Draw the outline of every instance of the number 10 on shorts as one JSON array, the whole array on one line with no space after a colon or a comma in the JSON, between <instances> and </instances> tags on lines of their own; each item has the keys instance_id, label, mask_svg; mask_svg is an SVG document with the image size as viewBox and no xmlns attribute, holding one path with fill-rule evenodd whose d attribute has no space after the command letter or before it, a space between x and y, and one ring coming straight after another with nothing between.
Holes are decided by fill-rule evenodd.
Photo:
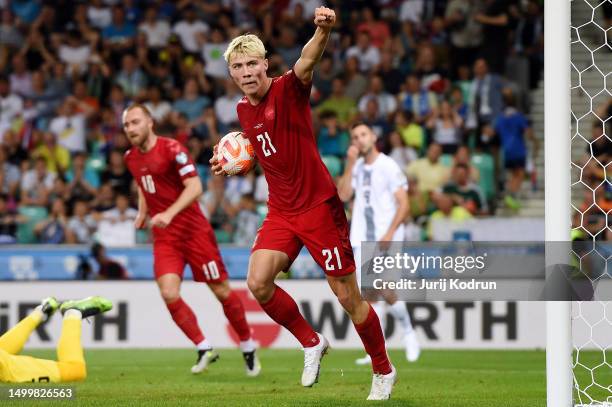
<instances>
[{"instance_id":1,"label":"number 10 on shorts","mask_svg":"<svg viewBox=\"0 0 612 407\"><path fill-rule=\"evenodd\" d=\"M334 247L333 249L322 249L322 255L325 256L325 269L328 271L333 271L337 269L340 270L342 269L342 265L340 257L338 248ZM335 256L335 266L333 262Z\"/></svg>"},{"instance_id":2,"label":"number 10 on shorts","mask_svg":"<svg viewBox=\"0 0 612 407\"><path fill-rule=\"evenodd\" d=\"M209 280L214 280L219 279L220 276L218 268L215 261L211 261L207 263L202 265L202 268L206 279Z\"/></svg>"}]
</instances>

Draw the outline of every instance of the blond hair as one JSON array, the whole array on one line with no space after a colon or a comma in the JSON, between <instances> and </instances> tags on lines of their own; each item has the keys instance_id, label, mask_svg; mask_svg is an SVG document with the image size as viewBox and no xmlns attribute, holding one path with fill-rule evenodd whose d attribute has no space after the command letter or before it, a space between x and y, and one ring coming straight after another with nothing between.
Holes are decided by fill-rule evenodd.
<instances>
[{"instance_id":1,"label":"blond hair","mask_svg":"<svg viewBox=\"0 0 612 407\"><path fill-rule=\"evenodd\" d=\"M239 54L260 58L265 58L266 50L262 41L254 34L244 34L233 39L228 46L223 55L228 64L232 56Z\"/></svg>"}]
</instances>

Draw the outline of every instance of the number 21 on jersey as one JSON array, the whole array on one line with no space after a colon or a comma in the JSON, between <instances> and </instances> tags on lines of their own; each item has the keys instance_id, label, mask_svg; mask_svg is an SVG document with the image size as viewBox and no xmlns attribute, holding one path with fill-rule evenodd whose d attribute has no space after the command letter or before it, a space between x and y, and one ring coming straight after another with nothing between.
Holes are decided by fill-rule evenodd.
<instances>
[{"instance_id":1,"label":"number 21 on jersey","mask_svg":"<svg viewBox=\"0 0 612 407\"><path fill-rule=\"evenodd\" d=\"M145 175L141 176L141 182L144 190L150 194L154 194L156 191L155 185L153 179L151 175Z\"/></svg>"},{"instance_id":2,"label":"number 21 on jersey","mask_svg":"<svg viewBox=\"0 0 612 407\"><path fill-rule=\"evenodd\" d=\"M261 147L265 157L267 157L277 152L276 151L276 150L272 143L270 138L267 132L262 133L264 134L258 134L256 138L262 144Z\"/></svg>"}]
</instances>

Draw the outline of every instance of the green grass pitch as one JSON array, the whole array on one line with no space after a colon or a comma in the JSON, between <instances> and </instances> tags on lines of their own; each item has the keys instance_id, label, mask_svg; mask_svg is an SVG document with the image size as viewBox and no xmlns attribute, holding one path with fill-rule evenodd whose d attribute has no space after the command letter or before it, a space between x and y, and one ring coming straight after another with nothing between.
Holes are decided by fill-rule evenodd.
<instances>
[{"instance_id":1,"label":"green grass pitch","mask_svg":"<svg viewBox=\"0 0 612 407\"><path fill-rule=\"evenodd\" d=\"M328 406L365 405L370 386L371 376L370 367L355 366L354 360L362 355L362 351L332 349L329 355L324 358L319 383L312 388L303 388L300 384L303 355L300 350L260 350L263 372L258 378L246 377L240 352L233 349L220 349L221 359L200 375L192 375L189 370L195 359L195 351L182 349L137 349L133 350L87 350L88 377L85 382L76 384L76 401L54 401L14 402L0 401L1 406L20 406L25 404L75 406L198 406L209 405L232 406L272 406L317 405ZM393 350L391 355L400 377L388 406L427 407L462 407L545 407L545 353L541 351L489 351L425 350L417 363L409 364L401 351ZM54 359L54 351L33 351L26 354ZM594 351L590 357L598 358ZM612 374L606 380L612 381Z\"/></svg>"}]
</instances>

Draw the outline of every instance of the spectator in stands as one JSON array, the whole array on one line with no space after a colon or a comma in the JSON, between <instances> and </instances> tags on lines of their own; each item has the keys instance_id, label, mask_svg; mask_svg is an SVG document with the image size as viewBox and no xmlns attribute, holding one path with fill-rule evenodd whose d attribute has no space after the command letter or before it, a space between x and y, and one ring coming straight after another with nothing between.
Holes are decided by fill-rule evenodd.
<instances>
[{"instance_id":1,"label":"spectator in stands","mask_svg":"<svg viewBox=\"0 0 612 407\"><path fill-rule=\"evenodd\" d=\"M330 111L335 113L339 123L343 128L347 128L351 120L353 120L357 112L357 106L355 100L345 94L345 90L344 81L340 76L332 80L332 94L318 106L317 110L320 114L325 111Z\"/></svg>"},{"instance_id":2,"label":"spectator in stands","mask_svg":"<svg viewBox=\"0 0 612 407\"><path fill-rule=\"evenodd\" d=\"M89 96L86 82L82 80L79 80L74 83L72 91L73 95L67 97L74 101L76 108L76 112L85 114L88 117L99 111L100 106L100 102L97 97Z\"/></svg>"},{"instance_id":3,"label":"spectator in stands","mask_svg":"<svg viewBox=\"0 0 612 407\"><path fill-rule=\"evenodd\" d=\"M285 65L292 67L300 56L301 54L301 45L297 43L296 34L292 28L288 26L284 26L280 29L280 33L278 37L278 43L274 50L280 55Z\"/></svg>"},{"instance_id":4,"label":"spectator in stands","mask_svg":"<svg viewBox=\"0 0 612 407\"><path fill-rule=\"evenodd\" d=\"M446 91L448 84L447 75L446 71L442 69L437 65L433 47L428 45L423 45L418 49L417 59L415 65L415 73L418 78L420 78L420 87L425 90L440 94Z\"/></svg>"},{"instance_id":5,"label":"spectator in stands","mask_svg":"<svg viewBox=\"0 0 612 407\"><path fill-rule=\"evenodd\" d=\"M238 212L235 219L235 231L233 237L233 242L238 245L247 246L251 245L255 238L260 224L260 217L256 210L256 203L252 193L249 193L242 196L240 200Z\"/></svg>"},{"instance_id":6,"label":"spectator in stands","mask_svg":"<svg viewBox=\"0 0 612 407\"><path fill-rule=\"evenodd\" d=\"M527 158L527 152L526 138L534 143L534 147L533 156L537 153L538 146L531 127L526 116L516 109L516 101L514 95L510 90L506 88L503 95L505 108L503 112L497 119L495 123L494 130L500 140L504 157L504 164L506 169L511 173L507 185L507 192L505 198L505 202L511 209L518 210L520 206L517 195L520 189L525 176L525 169Z\"/></svg>"},{"instance_id":7,"label":"spectator in stands","mask_svg":"<svg viewBox=\"0 0 612 407\"><path fill-rule=\"evenodd\" d=\"M86 163L87 157L86 153L76 153L73 157L72 168L66 175L66 179L69 183L68 187L69 193L67 199L71 202L79 200L91 201L96 195L99 182L96 172L87 168Z\"/></svg>"},{"instance_id":8,"label":"spectator in stands","mask_svg":"<svg viewBox=\"0 0 612 407\"><path fill-rule=\"evenodd\" d=\"M51 120L49 124L49 131L56 136L58 144L66 148L71 153L82 152L86 150L86 115L77 111L76 102L74 98L67 98L60 106L58 110L58 115Z\"/></svg>"},{"instance_id":9,"label":"spectator in stands","mask_svg":"<svg viewBox=\"0 0 612 407\"><path fill-rule=\"evenodd\" d=\"M20 48L24 41L24 38L14 21L15 17L9 8L3 8L0 12L1 13L0 30L0 45L5 46L16 49Z\"/></svg>"},{"instance_id":10,"label":"spectator in stands","mask_svg":"<svg viewBox=\"0 0 612 407\"><path fill-rule=\"evenodd\" d=\"M87 10L87 17L90 24L94 27L99 29L103 29L109 26L112 22L113 16L111 10L108 6L104 4L103 0L92 0Z\"/></svg>"},{"instance_id":11,"label":"spectator in stands","mask_svg":"<svg viewBox=\"0 0 612 407\"><path fill-rule=\"evenodd\" d=\"M109 258L106 254L106 249L102 243L96 243L92 246L91 253L92 256L98 264L99 267L97 273L96 279L101 280L124 280L129 278L127 271L120 263Z\"/></svg>"},{"instance_id":12,"label":"spectator in stands","mask_svg":"<svg viewBox=\"0 0 612 407\"><path fill-rule=\"evenodd\" d=\"M432 199L437 208L430 216L427 228L427 237L432 240L436 237L433 234L433 225L436 220L448 220L457 223L461 223L468 219L473 218L469 211L462 206L455 204L450 196L442 193L434 193Z\"/></svg>"},{"instance_id":13,"label":"spectator in stands","mask_svg":"<svg viewBox=\"0 0 612 407\"><path fill-rule=\"evenodd\" d=\"M26 60L23 53L18 53L13 56L11 60L11 66L12 72L9 77L10 87L10 92L22 96L31 94L33 90L32 83L32 74L27 68Z\"/></svg>"},{"instance_id":14,"label":"spectator in stands","mask_svg":"<svg viewBox=\"0 0 612 407\"><path fill-rule=\"evenodd\" d=\"M204 110L210 106L211 102L209 98L201 95L199 90L198 83L195 78L190 78L185 82L182 97L175 101L173 105L173 110L177 112L185 114L190 124L197 125L201 123Z\"/></svg>"},{"instance_id":15,"label":"spectator in stands","mask_svg":"<svg viewBox=\"0 0 612 407\"><path fill-rule=\"evenodd\" d=\"M119 5L115 5L112 10L112 23L102 29L102 38L104 42L104 49L113 66L118 66L120 61L121 57L133 47L136 33L136 27L132 24L126 21L124 9Z\"/></svg>"},{"instance_id":16,"label":"spectator in stands","mask_svg":"<svg viewBox=\"0 0 612 407\"><path fill-rule=\"evenodd\" d=\"M208 34L210 27L203 21L197 18L196 10L194 6L186 6L182 12L183 18L174 25L172 30L180 39L181 45L188 53L197 54L200 52L200 48L198 44L198 34Z\"/></svg>"},{"instance_id":17,"label":"spectator in stands","mask_svg":"<svg viewBox=\"0 0 612 407\"><path fill-rule=\"evenodd\" d=\"M544 61L543 60L543 28L544 26L543 17L540 5L537 0L528 0L526 12L523 18L519 19L514 36L513 52L526 58L529 65L529 76L528 80L530 89L537 88ZM606 3L603 7L611 7L610 3Z\"/></svg>"},{"instance_id":18,"label":"spectator in stands","mask_svg":"<svg viewBox=\"0 0 612 407\"><path fill-rule=\"evenodd\" d=\"M161 89L157 86L151 86L148 91L147 95L148 101L144 103L145 106L148 110L155 121L157 125L164 125L169 118L172 111L172 107L171 103L167 100L162 99L162 94Z\"/></svg>"},{"instance_id":19,"label":"spectator in stands","mask_svg":"<svg viewBox=\"0 0 612 407\"><path fill-rule=\"evenodd\" d=\"M90 204L91 208L96 212L103 212L109 210L113 208L115 204L115 196L111 182L107 182L102 184L94 200Z\"/></svg>"},{"instance_id":20,"label":"spectator in stands","mask_svg":"<svg viewBox=\"0 0 612 407\"><path fill-rule=\"evenodd\" d=\"M137 209L131 208L128 196L123 194L117 194L114 207L99 214L97 219L98 223L98 233L100 242L105 245L114 247L121 246L127 247L135 245L135 232L134 221L137 215Z\"/></svg>"},{"instance_id":21,"label":"spectator in stands","mask_svg":"<svg viewBox=\"0 0 612 407\"><path fill-rule=\"evenodd\" d=\"M139 32L145 33L147 40L147 45L154 49L160 49L165 47L171 34L171 29L169 23L164 19L158 18L158 12L155 5L150 5L145 9L144 19L138 27Z\"/></svg>"},{"instance_id":22,"label":"spectator in stands","mask_svg":"<svg viewBox=\"0 0 612 407\"><path fill-rule=\"evenodd\" d=\"M410 111L414 116L415 121L420 124L426 123L433 111L438 106L437 99L434 93L426 90L421 87L421 83L417 75L411 74L406 79L405 86L406 90L400 94L399 98L402 104L402 109L405 111Z\"/></svg>"},{"instance_id":23,"label":"spectator in stands","mask_svg":"<svg viewBox=\"0 0 612 407\"><path fill-rule=\"evenodd\" d=\"M400 135L405 146L412 148L419 153L425 148L425 135L423 127L418 124L414 119L414 115L412 111L400 111L395 114L395 129Z\"/></svg>"},{"instance_id":24,"label":"spectator in stands","mask_svg":"<svg viewBox=\"0 0 612 407\"><path fill-rule=\"evenodd\" d=\"M450 33L450 57L453 62L453 67L457 68L464 65L471 66L475 60L482 42L482 25L475 18L478 12L478 5L476 0L450 0L446 9L445 16L445 24ZM457 75L456 70L452 74L456 79Z\"/></svg>"},{"instance_id":25,"label":"spectator in stands","mask_svg":"<svg viewBox=\"0 0 612 407\"><path fill-rule=\"evenodd\" d=\"M31 91L23 95L25 99L33 101L33 111L35 114L37 120L44 120L52 117L62 102L62 98L60 94L55 92L45 84L45 77L43 71L36 71L32 74Z\"/></svg>"},{"instance_id":26,"label":"spectator in stands","mask_svg":"<svg viewBox=\"0 0 612 407\"><path fill-rule=\"evenodd\" d=\"M400 133L396 130L390 132L389 138L389 142L390 148L389 157L393 159L402 169L406 168L410 163L418 159L418 155L414 148L405 145Z\"/></svg>"},{"instance_id":27,"label":"spectator in stands","mask_svg":"<svg viewBox=\"0 0 612 407\"><path fill-rule=\"evenodd\" d=\"M329 54L324 54L320 62L316 67L317 71L313 78L313 91L311 97L312 104L318 104L329 97L332 92L333 81L336 74L333 59ZM343 91L341 95L343 95Z\"/></svg>"},{"instance_id":28,"label":"spectator in stands","mask_svg":"<svg viewBox=\"0 0 612 407\"><path fill-rule=\"evenodd\" d=\"M227 133L233 128L239 128L238 117L236 107L242 96L232 79L226 79L224 84L225 93L216 99L214 106L214 110L217 118L218 128L219 132L223 134Z\"/></svg>"},{"instance_id":29,"label":"spectator in stands","mask_svg":"<svg viewBox=\"0 0 612 407\"><path fill-rule=\"evenodd\" d=\"M123 160L123 152L118 149L113 149L109 155L108 166L101 175L100 180L103 185L109 183L112 188L115 192L127 195L131 189L132 177Z\"/></svg>"},{"instance_id":30,"label":"spectator in stands","mask_svg":"<svg viewBox=\"0 0 612 407\"><path fill-rule=\"evenodd\" d=\"M89 207L87 201L81 200L76 200L73 205L73 215L68 222L67 227L70 232L71 240L73 240L68 243L91 244L93 239L93 235L97 227L96 221L94 220L93 216L89 214Z\"/></svg>"},{"instance_id":31,"label":"spectator in stands","mask_svg":"<svg viewBox=\"0 0 612 407\"><path fill-rule=\"evenodd\" d=\"M485 4L484 11L477 14L474 18L478 23L482 24L483 38L483 42L481 48L481 54L491 68L492 71L498 74L503 74L505 67L505 63L508 47L509 21L508 4L507 0L485 0Z\"/></svg>"},{"instance_id":32,"label":"spectator in stands","mask_svg":"<svg viewBox=\"0 0 612 407\"><path fill-rule=\"evenodd\" d=\"M453 110L458 113L461 118L464 124L468 117L468 107L464 100L463 93L460 87L455 86L450 90L449 102Z\"/></svg>"},{"instance_id":33,"label":"spectator in stands","mask_svg":"<svg viewBox=\"0 0 612 407\"><path fill-rule=\"evenodd\" d=\"M442 154L442 149L440 145L434 142L430 144L427 150L427 156L419 159L409 164L406 170L409 177L415 177L420 187L421 191L428 193L439 189L446 183L449 177L449 170L439 162L440 155Z\"/></svg>"},{"instance_id":34,"label":"spectator in stands","mask_svg":"<svg viewBox=\"0 0 612 407\"><path fill-rule=\"evenodd\" d=\"M28 161L29 157L28 153L21 144L19 137L15 131L11 129L5 131L2 137L2 144L6 147L7 159L8 162L22 169L22 163Z\"/></svg>"},{"instance_id":35,"label":"spectator in stands","mask_svg":"<svg viewBox=\"0 0 612 407\"><path fill-rule=\"evenodd\" d=\"M345 91L344 95L353 100L356 101L364 94L368 86L368 82L366 78L359 70L359 61L357 56L347 56L343 71L343 75L345 87Z\"/></svg>"},{"instance_id":36,"label":"spectator in stands","mask_svg":"<svg viewBox=\"0 0 612 407\"><path fill-rule=\"evenodd\" d=\"M467 166L469 174L469 182L478 182L480 178L480 172L471 162L471 156L470 151L468 147L462 144L457 150L453 158L453 165L462 165Z\"/></svg>"},{"instance_id":37,"label":"spectator in stands","mask_svg":"<svg viewBox=\"0 0 612 407\"><path fill-rule=\"evenodd\" d=\"M391 125L387 118L380 114L377 99L371 98L366 104L364 113L360 115L364 123L368 125L377 136L377 143L382 142L392 129Z\"/></svg>"},{"instance_id":38,"label":"spectator in stands","mask_svg":"<svg viewBox=\"0 0 612 407\"><path fill-rule=\"evenodd\" d=\"M224 82L227 77L227 64L223 57L223 53L229 44L222 29L215 27L211 31L209 39L205 41L202 47L202 57L204 61L205 73L216 80Z\"/></svg>"},{"instance_id":39,"label":"spectator in stands","mask_svg":"<svg viewBox=\"0 0 612 407\"><path fill-rule=\"evenodd\" d=\"M21 177L21 172L18 166L8 161L8 155L6 146L0 143L0 175L1 173L0 182L0 194L11 200L18 198L17 194Z\"/></svg>"},{"instance_id":40,"label":"spectator in stands","mask_svg":"<svg viewBox=\"0 0 612 407\"><path fill-rule=\"evenodd\" d=\"M14 119L21 115L23 108L23 100L21 96L11 91L9 81L6 76L0 76L0 134L4 133L6 129L10 128Z\"/></svg>"},{"instance_id":41,"label":"spectator in stands","mask_svg":"<svg viewBox=\"0 0 612 407\"><path fill-rule=\"evenodd\" d=\"M372 45L380 49L390 40L391 35L389 26L387 22L383 20L376 20L373 11L370 7L363 8L361 13L362 21L357 27L357 32L366 32L371 40Z\"/></svg>"},{"instance_id":42,"label":"spectator in stands","mask_svg":"<svg viewBox=\"0 0 612 407\"><path fill-rule=\"evenodd\" d=\"M34 232L37 236L40 243L49 244L59 244L64 243L67 239L68 230L67 227L68 220L64 201L60 198L57 198L52 201L50 212L48 218L38 223L34 228Z\"/></svg>"},{"instance_id":43,"label":"spectator in stands","mask_svg":"<svg viewBox=\"0 0 612 407\"><path fill-rule=\"evenodd\" d=\"M376 100L378 107L378 111L379 117L385 119L391 116L397 109L397 102L395 97L384 90L383 82L380 76L373 76L370 80L369 91L360 98L358 106L359 110L362 114L365 114L367 105L370 100Z\"/></svg>"},{"instance_id":44,"label":"spectator in stands","mask_svg":"<svg viewBox=\"0 0 612 407\"><path fill-rule=\"evenodd\" d=\"M318 134L318 147L322 156L328 155L343 158L346 151L350 143L350 138L348 132L340 127L335 111L323 111L319 116L321 124Z\"/></svg>"},{"instance_id":45,"label":"spectator in stands","mask_svg":"<svg viewBox=\"0 0 612 407\"><path fill-rule=\"evenodd\" d=\"M69 73L84 74L87 70L89 61L91 57L94 44L87 43L79 30L70 30L59 47L58 52L59 60L68 66L67 72Z\"/></svg>"},{"instance_id":46,"label":"spectator in stands","mask_svg":"<svg viewBox=\"0 0 612 407\"><path fill-rule=\"evenodd\" d=\"M42 142L39 146L35 148L31 155L35 158L40 157L44 159L46 163L48 171L52 173L62 175L67 170L70 165L70 152L64 147L58 144L56 135L49 131L42 134Z\"/></svg>"},{"instance_id":47,"label":"spectator in stands","mask_svg":"<svg viewBox=\"0 0 612 407\"><path fill-rule=\"evenodd\" d=\"M442 192L450 196L454 204L463 207L473 215L484 215L488 213L487 203L481 190L476 184L470 181L469 167L464 164L456 164L453 168L451 181L444 185Z\"/></svg>"},{"instance_id":48,"label":"spectator in stands","mask_svg":"<svg viewBox=\"0 0 612 407\"><path fill-rule=\"evenodd\" d=\"M146 75L139 66L138 62L134 56L129 54L123 56L121 66L122 64L122 69L118 73L115 80L117 84L121 87L127 97L131 99L143 99L147 83Z\"/></svg>"},{"instance_id":49,"label":"spectator in stands","mask_svg":"<svg viewBox=\"0 0 612 407\"><path fill-rule=\"evenodd\" d=\"M499 76L489 72L488 64L485 59L479 57L474 64L474 78L471 85L470 94L470 100L468 101L469 111L467 127L472 129L481 128L489 124L502 112L503 106L502 94L503 82Z\"/></svg>"},{"instance_id":50,"label":"spectator in stands","mask_svg":"<svg viewBox=\"0 0 612 407\"><path fill-rule=\"evenodd\" d=\"M375 46L371 44L371 39L369 33L365 31L357 33L355 45L347 49L346 54L346 58L356 57L359 63L359 70L363 73L368 73L380 64L381 58L379 49Z\"/></svg>"},{"instance_id":51,"label":"spectator in stands","mask_svg":"<svg viewBox=\"0 0 612 407\"><path fill-rule=\"evenodd\" d=\"M438 108L433 109L432 114L426 123L426 127L431 131L433 140L442 146L442 150L443 154L454 154L462 140L462 129L463 121L457 112L453 109L448 101L443 101Z\"/></svg>"},{"instance_id":52,"label":"spectator in stands","mask_svg":"<svg viewBox=\"0 0 612 407\"><path fill-rule=\"evenodd\" d=\"M22 179L20 188L21 192L21 197L20 201L21 205L27 205L44 207L47 206L48 200L48 195L50 190L53 186L55 175L47 170L46 162L44 158L36 158L33 163L33 168L27 171L24 175Z\"/></svg>"},{"instance_id":53,"label":"spectator in stands","mask_svg":"<svg viewBox=\"0 0 612 407\"><path fill-rule=\"evenodd\" d=\"M379 75L383 82L383 86L385 91L393 95L397 95L400 90L400 86L403 81L404 76L400 70L395 65L393 52L383 50L381 53L381 62L376 72Z\"/></svg>"},{"instance_id":54,"label":"spectator in stands","mask_svg":"<svg viewBox=\"0 0 612 407\"><path fill-rule=\"evenodd\" d=\"M18 214L15 210L10 208L8 204L8 197L5 193L0 193L0 244L6 244L15 243L17 240L17 232L18 224L28 220L23 216Z\"/></svg>"}]
</instances>

